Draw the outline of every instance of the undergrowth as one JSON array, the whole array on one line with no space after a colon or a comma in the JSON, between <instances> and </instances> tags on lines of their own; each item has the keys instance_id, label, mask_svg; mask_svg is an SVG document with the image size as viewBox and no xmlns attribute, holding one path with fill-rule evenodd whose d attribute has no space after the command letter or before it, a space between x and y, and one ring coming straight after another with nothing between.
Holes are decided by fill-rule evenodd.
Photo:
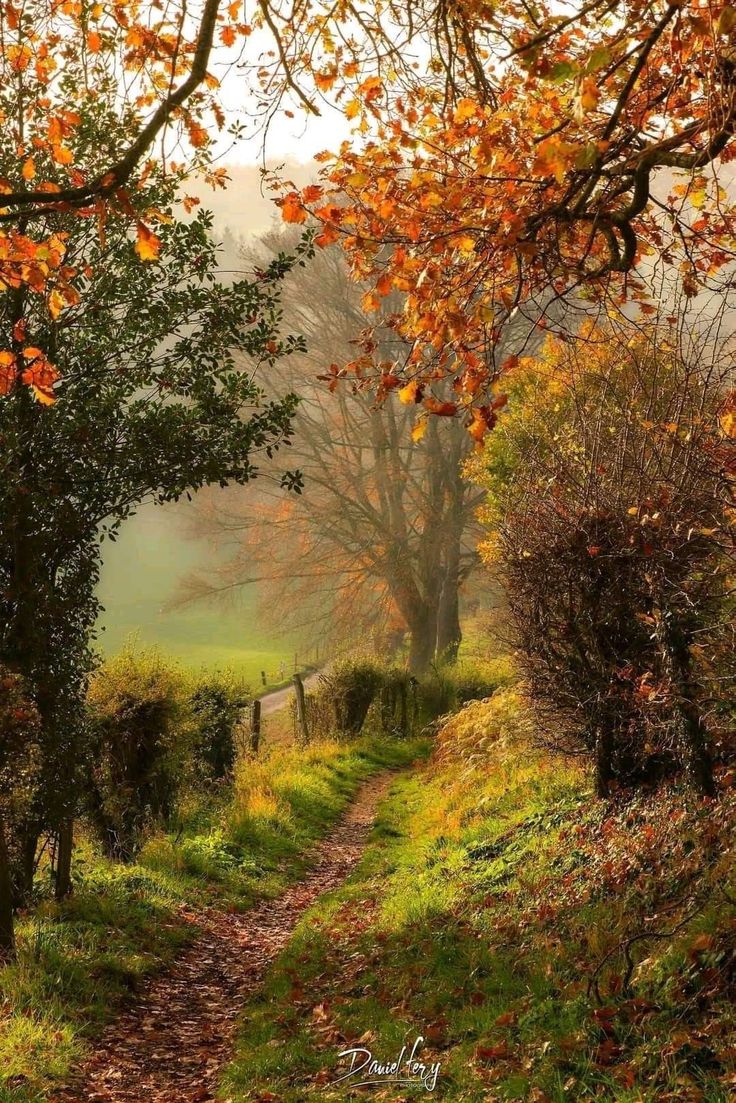
<instances>
[{"instance_id":1,"label":"undergrowth","mask_svg":"<svg viewBox=\"0 0 736 1103\"><path fill-rule=\"evenodd\" d=\"M381 812L372 844L355 876L341 890L318 903L303 919L286 951L271 969L265 991L246 1008L236 1059L227 1072L221 1093L237 1102L275 1100L284 1103L362 1098L365 1090L334 1082L350 1065L340 1051L360 1045L381 1062L390 1062L422 1035L421 1061L442 1066L433 1097L454 1103L615 1101L619 1103L726 1103L736 1096L736 901L732 857L736 796L730 775L721 776L718 802L702 802L676 787L607 802L594 801L587 778L575 764L551 757L529 744L523 707L516 691L506 689L484 704L473 704L441 731L438 748L425 774L399 779ZM392 1103L425 1095L422 1087L387 1084L371 1087L372 1097Z\"/></svg>"}]
</instances>

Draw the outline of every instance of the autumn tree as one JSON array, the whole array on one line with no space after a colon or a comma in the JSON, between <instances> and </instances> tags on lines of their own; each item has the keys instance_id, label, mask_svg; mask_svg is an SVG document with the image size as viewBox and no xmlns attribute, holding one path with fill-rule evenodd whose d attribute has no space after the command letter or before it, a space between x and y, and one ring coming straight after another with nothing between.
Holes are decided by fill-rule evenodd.
<instances>
[{"instance_id":1,"label":"autumn tree","mask_svg":"<svg viewBox=\"0 0 736 1103\"><path fill-rule=\"evenodd\" d=\"M324 156L323 191L287 189L280 199L285 219L298 222L308 209L323 223L319 242L342 241L358 278L375 282L366 304L377 307L382 297L399 288L406 297L393 325L409 347L389 372L374 360L370 347L347 364L346 371L373 369L379 381L395 374L422 383L416 402L432 405L432 386L449 378L478 433L495 422L493 403L512 364L498 346L506 320L532 303L577 294L607 311L634 297L648 310L646 273L654 266L667 266L688 297L728 282L735 220L728 165L733 156L736 113L736 8L727 3L619 3L608 0L530 6L511 0L490 6L469 0L447 7L429 0L385 13L378 9L365 14L371 41L380 41L381 21L393 23L393 48L372 72L355 60L360 49L340 46L322 78L356 125L353 138Z\"/></svg>"},{"instance_id":2,"label":"autumn tree","mask_svg":"<svg viewBox=\"0 0 736 1103\"><path fill-rule=\"evenodd\" d=\"M683 348L672 325L640 332L595 327L574 342L548 344L542 367L519 379L508 417L490 437L478 467L490 492L485 518L490 531L483 555L497 566L506 590L514 641L533 698L544 713L540 728L553 746L589 754L595 759L599 794L608 793L612 785L642 782L684 764L697 788L713 793L713 752L728 726L726 710L733 675L729 580L734 554L732 526L734 455L729 435L728 387L733 385L732 353L726 348Z\"/></svg>"},{"instance_id":3,"label":"autumn tree","mask_svg":"<svg viewBox=\"0 0 736 1103\"><path fill-rule=\"evenodd\" d=\"M103 217L109 208L124 212L141 235L141 249L156 248L156 231L130 203L130 178L160 141L167 161L187 160L217 179L209 161L213 132L227 129L213 72L239 63L255 120L266 124L278 109L318 114L323 100L339 106L357 130L327 166L323 191L287 189L281 200L285 217L298 222L309 207L322 224L320 244L342 239L359 279L375 279L374 300L396 288L407 296L394 322L408 349L398 366L404 377L425 383L417 402L433 401L430 384L448 375L478 433L494 421L492 404L507 364L498 345L505 320L515 312L581 288L594 299L643 297L642 263L664 262L678 273L687 294L712 285L731 260L732 205L723 168L732 155L735 109L733 48L736 11L729 3L623 5L604 0L529 8L515 0L489 6L470 0L447 7L436 0L415 0L403 7L347 4L296 8L279 0L261 0L247 24L238 4L167 5L165 11L139 0L107 7L37 0L17 8L11 1L2 7L0 58L6 161L0 259L3 282L46 295L53 311L79 292L58 231L58 216ZM118 125L91 158L85 144L82 106L102 96L115 104ZM56 368L40 356L23 357L23 341L6 352L6 385L48 380Z\"/></svg>"},{"instance_id":4,"label":"autumn tree","mask_svg":"<svg viewBox=\"0 0 736 1103\"><path fill-rule=\"evenodd\" d=\"M227 593L255 579L264 584L264 609L276 623L309 624L322 635L355 642L369 630L383 642L395 631L410 633L410 668L421 672L433 658L454 659L461 639L460 594L477 562L474 510L481 498L463 477L462 466L473 442L453 417L415 423L415 403L378 405L369 389L328 386L330 367L350 354L352 338L371 321L360 308L361 290L349 281L340 254L330 250L290 273L285 282L284 325L306 340L306 351L278 363L268 375L274 394L296 389L300 395L288 463L300 469L305 485L298 498L260 484L255 494L215 493L199 511L195 531L209 536L224 555L219 569L209 568L188 581L184 595L188 600ZM262 265L268 257L294 247L295 236L275 232L244 252L245 266ZM387 328L375 338L390 357L397 339Z\"/></svg>"}]
</instances>

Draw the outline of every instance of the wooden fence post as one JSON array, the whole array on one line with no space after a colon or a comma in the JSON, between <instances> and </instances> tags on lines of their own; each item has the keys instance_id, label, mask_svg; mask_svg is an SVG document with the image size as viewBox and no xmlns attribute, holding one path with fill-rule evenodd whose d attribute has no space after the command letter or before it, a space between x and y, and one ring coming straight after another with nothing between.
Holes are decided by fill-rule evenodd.
<instances>
[{"instance_id":1,"label":"wooden fence post","mask_svg":"<svg viewBox=\"0 0 736 1103\"><path fill-rule=\"evenodd\" d=\"M306 703L304 687L301 676L296 672L293 679L295 690L297 718L297 734L298 740L301 745L307 745L309 742L309 734L306 710Z\"/></svg>"},{"instance_id":2,"label":"wooden fence post","mask_svg":"<svg viewBox=\"0 0 736 1103\"><path fill-rule=\"evenodd\" d=\"M402 680L398 685L400 710L399 721L399 731L402 736L406 737L409 733L408 728L407 690L406 682Z\"/></svg>"},{"instance_id":3,"label":"wooden fence post","mask_svg":"<svg viewBox=\"0 0 736 1103\"><path fill-rule=\"evenodd\" d=\"M258 755L261 732L261 702L258 698L252 702L251 711L251 719L250 750L254 755Z\"/></svg>"}]
</instances>

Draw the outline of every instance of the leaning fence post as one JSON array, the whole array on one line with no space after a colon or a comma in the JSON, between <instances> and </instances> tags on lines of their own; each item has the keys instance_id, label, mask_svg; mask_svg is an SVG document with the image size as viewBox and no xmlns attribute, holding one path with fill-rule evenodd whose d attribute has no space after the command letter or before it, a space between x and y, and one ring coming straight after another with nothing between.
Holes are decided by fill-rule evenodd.
<instances>
[{"instance_id":1,"label":"leaning fence post","mask_svg":"<svg viewBox=\"0 0 736 1103\"><path fill-rule=\"evenodd\" d=\"M252 702L251 709L250 749L254 756L258 754L261 732L261 702L258 698Z\"/></svg>"},{"instance_id":2,"label":"leaning fence post","mask_svg":"<svg viewBox=\"0 0 736 1103\"><path fill-rule=\"evenodd\" d=\"M297 735L299 741L303 746L309 743L309 734L306 710L306 704L304 687L300 674L295 673L293 679L295 690L296 701L297 721L298 730Z\"/></svg>"}]
</instances>

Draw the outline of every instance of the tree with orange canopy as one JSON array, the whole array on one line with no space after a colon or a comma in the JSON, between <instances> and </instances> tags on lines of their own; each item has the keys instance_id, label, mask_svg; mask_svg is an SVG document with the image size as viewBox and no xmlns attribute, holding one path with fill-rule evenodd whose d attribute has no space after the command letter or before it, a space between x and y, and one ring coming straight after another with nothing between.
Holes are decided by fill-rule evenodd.
<instances>
[{"instance_id":1,"label":"tree with orange canopy","mask_svg":"<svg viewBox=\"0 0 736 1103\"><path fill-rule=\"evenodd\" d=\"M493 423L504 372L514 365L496 355L505 321L513 314L575 294L608 310L633 297L649 313L647 270L663 266L677 276L687 297L728 286L736 226L727 165L733 156L736 119L736 9L727 3L587 0L564 4L466 0L450 6L429 1L389 11L404 62L392 51L372 68L338 65L335 80L356 129L353 139L324 157L322 189L290 190L281 199L284 219L300 222L308 209L323 223L320 244L341 240L357 276L374 281L364 305L373 310L393 288L405 292L407 302L393 324L412 348L404 362L379 371L385 389L414 382L414 400L432 409L432 380L451 377L460 404L470 407L470 431L479 438ZM365 356L349 366L365 372Z\"/></svg>"}]
</instances>

